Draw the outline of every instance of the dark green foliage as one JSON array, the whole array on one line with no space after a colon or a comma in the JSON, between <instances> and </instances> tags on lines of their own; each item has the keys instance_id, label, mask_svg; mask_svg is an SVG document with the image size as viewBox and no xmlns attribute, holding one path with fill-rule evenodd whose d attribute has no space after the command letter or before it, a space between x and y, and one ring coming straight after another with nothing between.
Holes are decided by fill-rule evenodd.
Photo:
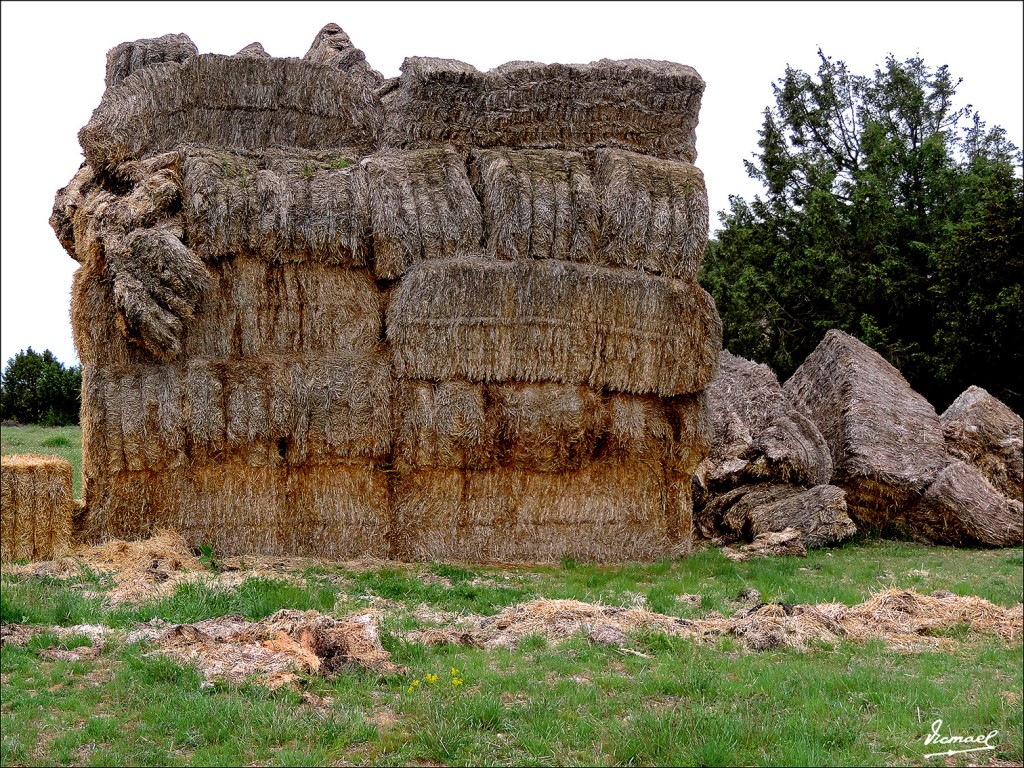
<instances>
[{"instance_id":1,"label":"dark green foliage","mask_svg":"<svg viewBox=\"0 0 1024 768\"><path fill-rule=\"evenodd\" d=\"M47 426L61 426L78 423L81 400L81 368L77 366L64 367L48 349L40 354L29 347L27 351L23 350L9 360L0 380L0 418L16 420L26 424L41 424Z\"/></svg>"},{"instance_id":2,"label":"dark green foliage","mask_svg":"<svg viewBox=\"0 0 1024 768\"><path fill-rule=\"evenodd\" d=\"M815 76L789 68L774 86L776 104L766 110L758 152L746 168L767 190L751 202L731 196L729 210L718 213L724 227L709 244L701 280L715 298L724 324L724 346L735 353L768 363L785 380L833 326L853 334L883 354L940 410L971 383L984 387L1019 411L1023 402L1017 375L1022 361L1017 335L1021 326L1022 243L1021 206L1024 201L1020 152L998 127L989 130L970 107L952 108L958 83L944 66L932 70L919 57L900 62L891 56L871 77L855 75L819 51L821 63Z\"/></svg>"}]
</instances>

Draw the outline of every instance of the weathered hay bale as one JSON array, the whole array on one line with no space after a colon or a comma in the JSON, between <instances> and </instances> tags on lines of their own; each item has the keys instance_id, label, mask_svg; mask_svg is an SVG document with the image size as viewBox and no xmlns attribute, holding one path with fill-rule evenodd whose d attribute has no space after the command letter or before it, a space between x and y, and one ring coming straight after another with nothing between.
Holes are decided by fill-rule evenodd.
<instances>
[{"instance_id":1,"label":"weathered hay bale","mask_svg":"<svg viewBox=\"0 0 1024 768\"><path fill-rule=\"evenodd\" d=\"M465 157L450 147L406 152L387 149L363 160L369 188L369 207L373 230L374 268L378 278L395 279L416 261L476 254L480 252L482 237L481 208L467 177Z\"/></svg>"},{"instance_id":2,"label":"weathered hay bale","mask_svg":"<svg viewBox=\"0 0 1024 768\"><path fill-rule=\"evenodd\" d=\"M252 42L244 47L235 54L235 56L246 57L269 58L270 54L266 52L264 48L260 42Z\"/></svg>"},{"instance_id":3,"label":"weathered hay bale","mask_svg":"<svg viewBox=\"0 0 1024 768\"><path fill-rule=\"evenodd\" d=\"M400 381L396 394L394 463L399 470L515 468L535 472L558 472L578 470L594 462L646 463L652 466L668 466L678 474L689 474L698 460L707 453L710 437L706 406L700 394L668 399L637 395L607 394L586 387L551 383L487 385L464 381Z\"/></svg>"},{"instance_id":4,"label":"weathered hay bale","mask_svg":"<svg viewBox=\"0 0 1024 768\"><path fill-rule=\"evenodd\" d=\"M603 262L683 279L695 279L700 268L708 238L709 212L706 188L702 172L689 163L666 160L618 150L600 150L596 153L594 184L600 195L601 225L599 246Z\"/></svg>"},{"instance_id":5,"label":"weathered hay bale","mask_svg":"<svg viewBox=\"0 0 1024 768\"><path fill-rule=\"evenodd\" d=\"M21 559L39 560L52 559L63 556L70 550L73 506L71 464L64 459L53 455L16 454L0 456L0 561L8 562Z\"/></svg>"},{"instance_id":6,"label":"weathered hay bale","mask_svg":"<svg viewBox=\"0 0 1024 768\"><path fill-rule=\"evenodd\" d=\"M192 318L182 327L181 359L296 353L329 353L371 349L379 343L383 318L383 300L369 271L299 263L277 264L253 258L240 258L209 265L210 286L203 294ZM82 360L100 365L151 364L160 359L126 339L113 308L113 284L102 264L88 264L76 271L72 289L71 314L76 347Z\"/></svg>"},{"instance_id":7,"label":"weathered hay bale","mask_svg":"<svg viewBox=\"0 0 1024 768\"><path fill-rule=\"evenodd\" d=\"M833 467L829 446L813 422L795 409L770 368L722 350L719 354L717 373L706 389L713 431L710 455L697 470L698 504L706 500L708 495L753 482L770 481L810 486L827 483L832 475Z\"/></svg>"},{"instance_id":8,"label":"weathered hay bale","mask_svg":"<svg viewBox=\"0 0 1024 768\"><path fill-rule=\"evenodd\" d=\"M850 538L856 531L856 527L848 515L844 490L832 485L819 485L806 489L791 485L759 484L740 487L714 497L706 508L694 516L695 527L706 538L719 538L723 532L726 539L752 541L760 534L794 529L800 533L806 548L834 545Z\"/></svg>"},{"instance_id":9,"label":"weathered hay bale","mask_svg":"<svg viewBox=\"0 0 1024 768\"><path fill-rule=\"evenodd\" d=\"M451 143L457 146L579 149L587 147L610 146L691 162L696 159L695 134L704 82L693 68L669 62L640 60L599 61L588 64L540 64L533 62L511 62L484 73L463 62L435 58L411 57L403 63L398 87L385 95L389 143L412 149Z\"/></svg>"},{"instance_id":10,"label":"weathered hay bale","mask_svg":"<svg viewBox=\"0 0 1024 768\"><path fill-rule=\"evenodd\" d=\"M535 382L546 381L602 387L637 394L679 395L700 391L713 376L721 343L721 323L711 298L696 282L682 282L631 272L549 260L504 262L468 258L421 263L411 269L392 294L386 317L387 335L392 345L397 376L414 379Z\"/></svg>"},{"instance_id":11,"label":"weathered hay bale","mask_svg":"<svg viewBox=\"0 0 1024 768\"><path fill-rule=\"evenodd\" d=\"M473 159L472 171L473 181L482 205L489 254L501 259L549 258L570 261L595 262L598 230L598 204L585 159L580 153L555 150L512 150L497 149L477 152Z\"/></svg>"},{"instance_id":12,"label":"weathered hay bale","mask_svg":"<svg viewBox=\"0 0 1024 768\"><path fill-rule=\"evenodd\" d=\"M54 204L49 222L61 244L70 257L78 261L84 261L79 255L77 242L85 237L76 237L75 224L79 208L85 205L87 197L95 193L98 186L94 172L84 161L70 182L56 192Z\"/></svg>"},{"instance_id":13,"label":"weathered hay bale","mask_svg":"<svg viewBox=\"0 0 1024 768\"><path fill-rule=\"evenodd\" d=\"M230 461L249 466L305 466L331 464L357 458L385 460L391 451L392 388L388 355L382 349L366 352L312 355L265 355L257 358L193 359L177 365L90 366L83 389L87 454L90 475L146 470L169 471Z\"/></svg>"},{"instance_id":14,"label":"weathered hay bale","mask_svg":"<svg viewBox=\"0 0 1024 768\"><path fill-rule=\"evenodd\" d=\"M105 85L109 87L120 83L136 70L164 62L181 62L198 54L198 49L190 38L184 34L167 34L158 38L137 40L133 42L124 42L107 51Z\"/></svg>"},{"instance_id":15,"label":"weathered hay bale","mask_svg":"<svg viewBox=\"0 0 1024 768\"><path fill-rule=\"evenodd\" d=\"M326 65L343 72L360 82L368 89L378 89L384 81L383 76L369 65L363 52L354 46L350 38L341 27L333 23L329 23L320 30L303 59L312 63Z\"/></svg>"},{"instance_id":16,"label":"weathered hay bale","mask_svg":"<svg viewBox=\"0 0 1024 768\"><path fill-rule=\"evenodd\" d=\"M416 560L461 560L513 562L558 561L565 556L590 561L650 560L689 552L692 543L689 483L668 481L662 470L639 464L616 466L600 465L566 473L526 472L514 469L477 470L427 470L400 475L395 492L395 551L400 558Z\"/></svg>"},{"instance_id":17,"label":"weathered hay bale","mask_svg":"<svg viewBox=\"0 0 1024 768\"><path fill-rule=\"evenodd\" d=\"M139 69L119 83L108 88L89 122L78 135L88 163L97 171L110 171L121 163L189 143L240 151L285 147L322 150L373 146L384 118L380 99L359 78L330 66L289 58L242 57L200 54L183 61L158 64Z\"/></svg>"},{"instance_id":18,"label":"weathered hay bale","mask_svg":"<svg viewBox=\"0 0 1024 768\"><path fill-rule=\"evenodd\" d=\"M340 266L370 266L370 226L366 180L357 163L363 152L357 148L341 147L332 152L308 152L293 150L274 150L252 155L205 150L188 150L183 159L181 175L182 206L185 234L190 247L205 258L214 262L228 255L253 255L276 261L311 261Z\"/></svg>"},{"instance_id":19,"label":"weathered hay bale","mask_svg":"<svg viewBox=\"0 0 1024 768\"><path fill-rule=\"evenodd\" d=\"M752 559L787 556L806 557L807 551L803 538L799 531L792 528L777 532L772 531L758 534L751 543L743 545L736 549L729 547L722 548L721 552L727 559L737 562L744 562Z\"/></svg>"},{"instance_id":20,"label":"weathered hay bale","mask_svg":"<svg viewBox=\"0 0 1024 768\"><path fill-rule=\"evenodd\" d=\"M899 522L903 513L916 501L946 462L941 426L932 406L914 391L898 371L867 345L840 331L831 329L812 353L785 384L784 389L799 410L813 420L828 442L834 466L832 483L846 489L848 510L858 527L876 528Z\"/></svg>"},{"instance_id":21,"label":"weathered hay bale","mask_svg":"<svg viewBox=\"0 0 1024 768\"><path fill-rule=\"evenodd\" d=\"M940 417L947 451L952 456L976 467L998 491L1010 498L1021 501L1024 481L1024 421L1006 405L982 388L971 386L956 399Z\"/></svg>"},{"instance_id":22,"label":"weathered hay bale","mask_svg":"<svg viewBox=\"0 0 1024 768\"><path fill-rule=\"evenodd\" d=\"M177 529L191 546L210 542L218 555L260 553L269 555L282 554L342 559L368 555L386 557L389 532L387 474L371 462L297 467L256 467L227 461L211 466L194 466L185 470L106 473L91 479L87 486L89 512L84 533L87 541L96 542L114 538L145 538L161 528Z\"/></svg>"},{"instance_id":23,"label":"weathered hay bale","mask_svg":"<svg viewBox=\"0 0 1024 768\"><path fill-rule=\"evenodd\" d=\"M920 499L907 513L907 523L911 532L936 543L959 545L1018 546L1024 543L1024 506L1021 501L1007 497L991 485L980 470L973 466L960 461L954 461L942 470Z\"/></svg>"}]
</instances>

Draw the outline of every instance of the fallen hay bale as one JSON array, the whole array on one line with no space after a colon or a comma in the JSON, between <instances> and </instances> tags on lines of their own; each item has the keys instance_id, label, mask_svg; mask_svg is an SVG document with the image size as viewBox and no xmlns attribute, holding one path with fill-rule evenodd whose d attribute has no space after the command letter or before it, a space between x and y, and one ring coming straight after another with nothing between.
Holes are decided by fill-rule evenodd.
<instances>
[{"instance_id":1,"label":"fallen hay bale","mask_svg":"<svg viewBox=\"0 0 1024 768\"><path fill-rule=\"evenodd\" d=\"M844 490L832 485L819 485L807 490L794 485L759 484L737 488L714 497L701 514L695 516L695 523L704 537L710 539L723 537L731 541L740 539L755 540L762 534L794 529L799 532L806 549L836 544L850 538L857 530L847 513Z\"/></svg>"},{"instance_id":2,"label":"fallen hay bale","mask_svg":"<svg viewBox=\"0 0 1024 768\"><path fill-rule=\"evenodd\" d=\"M907 511L907 523L913 533L935 543L958 545L1016 546L1024 543L1024 507L1019 500L1009 498L991 485L979 469L960 461L954 461L942 470L915 505Z\"/></svg>"},{"instance_id":3,"label":"fallen hay bale","mask_svg":"<svg viewBox=\"0 0 1024 768\"><path fill-rule=\"evenodd\" d=\"M0 561L8 562L21 559L39 560L62 556L69 550L71 545L73 502L72 487L72 468L68 461L55 455L14 454L0 457Z\"/></svg>"},{"instance_id":4,"label":"fallen hay bale","mask_svg":"<svg viewBox=\"0 0 1024 768\"><path fill-rule=\"evenodd\" d=\"M598 231L598 203L583 154L556 150L517 150L493 149L474 154L472 168L473 183L481 202L487 237L487 252L500 259L554 259L583 262L595 262Z\"/></svg>"},{"instance_id":5,"label":"fallen hay bale","mask_svg":"<svg viewBox=\"0 0 1024 768\"><path fill-rule=\"evenodd\" d=\"M450 147L412 151L384 150L363 160L369 191L369 207L372 224L375 275L382 279L398 279L412 264L425 259L449 258L479 253L483 236L480 205L467 178L465 157Z\"/></svg>"},{"instance_id":6,"label":"fallen hay bale","mask_svg":"<svg viewBox=\"0 0 1024 768\"><path fill-rule=\"evenodd\" d=\"M198 54L198 49L190 38L184 34L167 34L158 38L137 40L133 42L123 42L107 52L105 82L107 87L119 84L138 69L166 62L181 62Z\"/></svg>"},{"instance_id":7,"label":"fallen hay bale","mask_svg":"<svg viewBox=\"0 0 1024 768\"><path fill-rule=\"evenodd\" d=\"M801 532L793 528L785 528L784 530L763 532L755 535L750 543L742 545L736 548L730 547L723 547L721 552L727 559L737 562L742 562L755 558L761 558L791 556L806 556L807 552L805 543Z\"/></svg>"},{"instance_id":8,"label":"fallen hay bale","mask_svg":"<svg viewBox=\"0 0 1024 768\"><path fill-rule=\"evenodd\" d=\"M993 487L1009 498L1021 501L1024 482L1024 421L1006 405L982 388L971 386L956 399L940 417L947 450L950 455L979 469Z\"/></svg>"},{"instance_id":9,"label":"fallen hay bale","mask_svg":"<svg viewBox=\"0 0 1024 768\"><path fill-rule=\"evenodd\" d=\"M402 471L437 468L482 469L506 467L532 471L556 472L580 469L594 461L627 463L640 462L667 466L679 474L690 474L696 461L707 452L710 439L705 402L700 395L686 395L671 399L637 395L608 394L586 387L552 383L530 384L483 384L464 381L429 382L400 380L393 412L398 420L394 448L394 464Z\"/></svg>"},{"instance_id":10,"label":"fallen hay bale","mask_svg":"<svg viewBox=\"0 0 1024 768\"><path fill-rule=\"evenodd\" d=\"M758 482L789 483L806 486L828 483L834 470L828 444L814 423L796 410L770 368L722 350L719 354L717 372L706 390L713 431L711 452L696 472L697 498L702 505L714 495L747 484Z\"/></svg>"},{"instance_id":11,"label":"fallen hay bale","mask_svg":"<svg viewBox=\"0 0 1024 768\"><path fill-rule=\"evenodd\" d=\"M695 137L704 82L692 67L661 61L634 60L615 61L603 60L587 64L540 64L533 62L511 62L484 73L460 61L436 58L411 57L404 60L398 84L384 96L389 142L408 148L420 148L450 143L460 147L575 148L610 146L693 162L696 158Z\"/></svg>"},{"instance_id":12,"label":"fallen hay bale","mask_svg":"<svg viewBox=\"0 0 1024 768\"><path fill-rule=\"evenodd\" d=\"M831 482L846 490L849 513L858 527L877 528L902 524L905 511L918 499L946 462L941 426L932 406L914 391L898 371L867 345L839 330L830 330L812 353L785 384L783 389L798 409L813 421L827 440L835 467Z\"/></svg>"},{"instance_id":13,"label":"fallen hay bale","mask_svg":"<svg viewBox=\"0 0 1024 768\"><path fill-rule=\"evenodd\" d=\"M684 619L635 608L591 604L573 600L539 600L511 606L493 617L466 616L457 626L412 631L405 636L415 642L435 644L466 644L490 649L514 647L525 638L539 635L556 642L582 634L614 638L617 643L639 631L653 631L713 644L726 635L737 638L747 649L758 651L780 648L806 650L818 643L833 645L844 639L860 642L880 640L901 653L954 649L958 643L942 634L966 627L969 636L994 636L1007 643L1018 641L1024 628L1024 612L1021 605L1008 609L976 597L961 597L949 593L927 596L911 591L892 589L872 595L868 600L852 607L836 603L803 605L759 604L732 617L715 616L699 619Z\"/></svg>"},{"instance_id":14,"label":"fallen hay bale","mask_svg":"<svg viewBox=\"0 0 1024 768\"><path fill-rule=\"evenodd\" d=\"M690 489L688 477L667 477L662 469L641 464L607 465L594 463L581 470L556 473L525 471L505 468L490 470L426 470L400 474L394 493L396 557L411 560L463 560L503 562L558 562L565 557L594 562L648 560L687 554L692 546Z\"/></svg>"},{"instance_id":15,"label":"fallen hay bale","mask_svg":"<svg viewBox=\"0 0 1024 768\"><path fill-rule=\"evenodd\" d=\"M594 184L600 195L601 226L599 247L603 263L631 268L681 279L696 279L707 244L709 213L706 189L702 172L689 163L671 161L618 150L601 150L596 153Z\"/></svg>"},{"instance_id":16,"label":"fallen hay bale","mask_svg":"<svg viewBox=\"0 0 1024 768\"><path fill-rule=\"evenodd\" d=\"M631 272L550 260L502 262L468 258L420 263L409 271L392 295L386 316L387 337L392 345L397 376L413 379L540 382L547 381L602 387L637 394L679 395L700 391L713 376L721 341L721 322L710 297L696 282L682 282Z\"/></svg>"}]
</instances>

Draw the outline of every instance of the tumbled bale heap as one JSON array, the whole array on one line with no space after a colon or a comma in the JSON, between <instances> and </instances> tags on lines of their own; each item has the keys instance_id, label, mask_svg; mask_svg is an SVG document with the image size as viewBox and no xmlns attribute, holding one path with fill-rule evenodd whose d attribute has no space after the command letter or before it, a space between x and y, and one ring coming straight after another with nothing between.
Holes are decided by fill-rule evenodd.
<instances>
[{"instance_id":1,"label":"tumbled bale heap","mask_svg":"<svg viewBox=\"0 0 1024 768\"><path fill-rule=\"evenodd\" d=\"M859 528L876 529L903 525L905 514L947 463L941 425L932 405L912 389L902 375L874 350L850 335L831 329L783 387L795 406L815 423L828 442L834 466L832 482L845 490L850 515Z\"/></svg>"},{"instance_id":2,"label":"tumbled bale heap","mask_svg":"<svg viewBox=\"0 0 1024 768\"><path fill-rule=\"evenodd\" d=\"M7 562L23 559L44 560L62 557L70 550L71 542L73 505L71 464L65 459L51 455L17 454L0 456L0 561Z\"/></svg>"},{"instance_id":3,"label":"tumbled bale heap","mask_svg":"<svg viewBox=\"0 0 1024 768\"><path fill-rule=\"evenodd\" d=\"M63 245L81 264L73 289L73 325L83 369L84 477L88 538L139 537L163 527L176 527L193 545L209 540L218 551L481 560L648 559L689 551L692 534L691 475L708 450L710 430L703 390L714 373L722 330L713 302L695 280L707 233L707 193L695 160L694 135L704 81L689 67L661 62L599 62L589 65L507 65L485 74L460 63L407 59L401 78L386 83L337 25L326 26L303 59L273 59L255 42L234 56L198 55L185 36L125 44L98 110L79 134L87 161L57 198L51 223Z\"/></svg>"},{"instance_id":4,"label":"tumbled bale heap","mask_svg":"<svg viewBox=\"0 0 1024 768\"><path fill-rule=\"evenodd\" d=\"M971 386L960 395L940 417L948 453L953 457L977 468L994 488L1009 498L1022 501L1024 478L1024 419L981 387Z\"/></svg>"}]
</instances>

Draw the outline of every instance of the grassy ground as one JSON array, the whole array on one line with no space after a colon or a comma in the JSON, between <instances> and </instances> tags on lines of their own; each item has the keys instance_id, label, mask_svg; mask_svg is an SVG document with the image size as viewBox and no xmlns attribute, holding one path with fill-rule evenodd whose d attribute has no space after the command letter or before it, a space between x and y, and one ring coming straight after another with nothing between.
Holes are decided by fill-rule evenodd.
<instances>
[{"instance_id":1,"label":"grassy ground","mask_svg":"<svg viewBox=\"0 0 1024 768\"><path fill-rule=\"evenodd\" d=\"M582 637L557 645L533 636L513 651L424 646L402 640L402 633L424 623L413 612L423 604L438 611L493 614L509 605L542 596L624 605L645 601L654 610L686 618L736 610L732 600L743 588L758 588L766 601L859 603L879 588L902 587L924 592L941 588L1011 606L1023 599L1024 550L956 550L896 542L859 542L806 557L733 563L712 549L679 561L608 569L566 561L559 566L498 569L439 564L404 566L392 564L362 572L329 563L305 570L299 584L265 578L251 579L230 592L192 584L155 603L110 608L101 601L107 581L85 573L78 583L3 575L0 619L66 626L89 621L122 627L157 615L179 623L236 612L255 620L283 607L313 608L340 615L372 605L382 611L382 642L409 673L383 676L365 671L346 671L335 679L303 678L301 690L268 691L258 685L201 687L199 673L135 646L108 646L98 658L75 661L56 660L42 637L26 648L4 646L0 654L2 690L0 760L4 764L272 764L478 765L483 764L774 765L981 764L1024 759L1021 692L1024 681L1021 646L963 636L956 653L897 653L880 643L758 653L743 652L728 638L711 647L648 632L630 638L642 656L592 644ZM924 738L940 717L948 734L975 735L998 730L996 751L926 761ZM699 606L675 599L682 594L701 594ZM452 667L464 683L452 685Z\"/></svg>"},{"instance_id":2,"label":"grassy ground","mask_svg":"<svg viewBox=\"0 0 1024 768\"><path fill-rule=\"evenodd\" d=\"M56 454L66 459L72 464L73 474L74 498L81 498L81 426L51 427L28 425L15 427L7 426L0 427L0 454L23 453Z\"/></svg>"}]
</instances>

